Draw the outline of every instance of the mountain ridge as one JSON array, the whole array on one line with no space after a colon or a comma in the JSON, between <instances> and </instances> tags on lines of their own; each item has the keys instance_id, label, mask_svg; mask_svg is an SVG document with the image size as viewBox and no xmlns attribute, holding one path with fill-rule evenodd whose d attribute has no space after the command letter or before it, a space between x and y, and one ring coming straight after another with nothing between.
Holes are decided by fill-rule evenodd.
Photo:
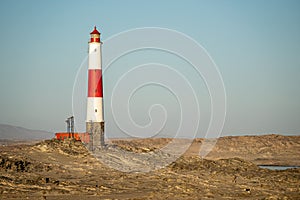
<instances>
[{"instance_id":1,"label":"mountain ridge","mask_svg":"<svg viewBox=\"0 0 300 200\"><path fill-rule=\"evenodd\" d=\"M3 140L37 140L50 139L54 137L54 133L52 132L40 130L36 130L25 128L20 126L16 126L7 124L0 124L0 139Z\"/></svg>"}]
</instances>

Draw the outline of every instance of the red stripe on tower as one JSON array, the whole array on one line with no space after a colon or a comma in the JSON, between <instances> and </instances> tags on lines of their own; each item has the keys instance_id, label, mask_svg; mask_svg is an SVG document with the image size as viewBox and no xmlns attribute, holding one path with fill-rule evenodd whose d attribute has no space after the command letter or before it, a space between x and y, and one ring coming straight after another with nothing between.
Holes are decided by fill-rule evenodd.
<instances>
[{"instance_id":1,"label":"red stripe on tower","mask_svg":"<svg viewBox=\"0 0 300 200\"><path fill-rule=\"evenodd\" d=\"M102 78L102 70L100 69L90 69L88 72L88 97L103 97Z\"/></svg>"}]
</instances>

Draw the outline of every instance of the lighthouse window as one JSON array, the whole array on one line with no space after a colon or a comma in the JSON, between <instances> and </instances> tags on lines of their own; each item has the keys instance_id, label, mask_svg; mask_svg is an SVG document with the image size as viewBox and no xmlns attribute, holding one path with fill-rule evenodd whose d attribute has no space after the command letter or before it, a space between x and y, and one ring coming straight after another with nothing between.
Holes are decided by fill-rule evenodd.
<instances>
[{"instance_id":1,"label":"lighthouse window","mask_svg":"<svg viewBox=\"0 0 300 200\"><path fill-rule=\"evenodd\" d=\"M97 109L95 109L95 112L97 112Z\"/></svg>"},{"instance_id":2,"label":"lighthouse window","mask_svg":"<svg viewBox=\"0 0 300 200\"><path fill-rule=\"evenodd\" d=\"M98 50L95 48L94 51L95 52Z\"/></svg>"}]
</instances>

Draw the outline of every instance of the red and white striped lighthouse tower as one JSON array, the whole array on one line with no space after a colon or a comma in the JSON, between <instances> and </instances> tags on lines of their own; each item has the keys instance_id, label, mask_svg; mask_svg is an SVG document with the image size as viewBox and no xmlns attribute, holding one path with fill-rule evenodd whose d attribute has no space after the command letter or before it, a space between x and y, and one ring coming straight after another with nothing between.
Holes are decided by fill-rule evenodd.
<instances>
[{"instance_id":1,"label":"red and white striped lighthouse tower","mask_svg":"<svg viewBox=\"0 0 300 200\"><path fill-rule=\"evenodd\" d=\"M90 133L89 149L93 151L104 146L104 125L103 102L103 97L102 74L101 48L102 41L101 43L100 39L100 34L95 26L93 31L90 34L89 48L88 53L89 53L88 64L88 89L87 106L86 129L87 133Z\"/></svg>"}]
</instances>

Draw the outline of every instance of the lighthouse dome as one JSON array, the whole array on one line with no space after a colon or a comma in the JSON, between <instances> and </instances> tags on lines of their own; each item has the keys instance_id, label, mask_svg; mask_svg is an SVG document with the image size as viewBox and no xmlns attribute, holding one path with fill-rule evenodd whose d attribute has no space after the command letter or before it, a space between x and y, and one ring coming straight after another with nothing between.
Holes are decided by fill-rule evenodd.
<instances>
[{"instance_id":1,"label":"lighthouse dome","mask_svg":"<svg viewBox=\"0 0 300 200\"><path fill-rule=\"evenodd\" d=\"M100 35L100 33L96 28L96 27L95 25L94 30L89 34L96 34Z\"/></svg>"}]
</instances>

